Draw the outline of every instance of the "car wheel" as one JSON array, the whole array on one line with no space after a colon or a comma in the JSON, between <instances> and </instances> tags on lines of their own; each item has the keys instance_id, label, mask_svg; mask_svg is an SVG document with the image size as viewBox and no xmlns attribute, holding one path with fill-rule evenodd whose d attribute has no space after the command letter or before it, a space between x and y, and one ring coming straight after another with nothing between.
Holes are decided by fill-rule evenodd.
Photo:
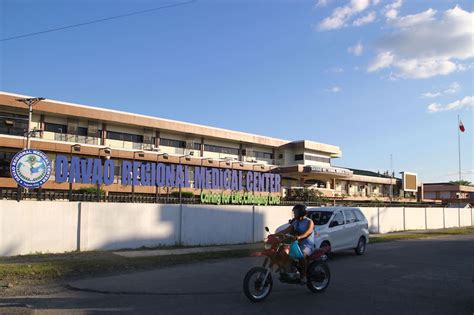
<instances>
[{"instance_id":1,"label":"car wheel","mask_svg":"<svg viewBox=\"0 0 474 315\"><path fill-rule=\"evenodd\" d=\"M359 240L356 248L355 249L355 253L358 255L363 255L365 253L366 245L366 241L364 237L362 235Z\"/></svg>"},{"instance_id":2,"label":"car wheel","mask_svg":"<svg viewBox=\"0 0 474 315\"><path fill-rule=\"evenodd\" d=\"M320 248L322 248L326 246L329 246L330 248L330 243L327 241L323 241L320 246ZM326 254L327 257L329 258L333 258L333 253L330 251L329 250Z\"/></svg>"}]
</instances>

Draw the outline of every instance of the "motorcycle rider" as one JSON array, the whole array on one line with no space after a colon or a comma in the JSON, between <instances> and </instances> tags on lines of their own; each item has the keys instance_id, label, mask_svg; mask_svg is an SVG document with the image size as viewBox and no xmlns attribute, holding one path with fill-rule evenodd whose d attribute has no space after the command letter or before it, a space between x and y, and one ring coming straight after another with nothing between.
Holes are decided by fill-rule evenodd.
<instances>
[{"instance_id":1,"label":"motorcycle rider","mask_svg":"<svg viewBox=\"0 0 474 315\"><path fill-rule=\"evenodd\" d=\"M283 230L277 234L284 234L289 233L293 234L298 242L299 247L304 256L303 258L299 260L299 265L301 269L300 280L302 284L306 284L307 266L307 260L306 258L312 254L315 248L314 235L314 224L312 220L306 217L307 213L306 205L301 204L296 204L292 210L294 215L294 219L290 221L290 226Z\"/></svg>"}]
</instances>

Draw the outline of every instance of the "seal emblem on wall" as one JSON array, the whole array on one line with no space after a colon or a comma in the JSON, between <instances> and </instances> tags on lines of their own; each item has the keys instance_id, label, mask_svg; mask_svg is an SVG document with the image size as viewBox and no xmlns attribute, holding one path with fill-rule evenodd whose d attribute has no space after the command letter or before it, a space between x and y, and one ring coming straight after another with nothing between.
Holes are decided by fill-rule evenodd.
<instances>
[{"instance_id":1,"label":"seal emblem on wall","mask_svg":"<svg viewBox=\"0 0 474 315\"><path fill-rule=\"evenodd\" d=\"M51 165L50 161L44 152L37 150L27 149L17 153L13 158L10 165L10 171L13 178L18 184L26 188L33 189L42 186L49 178L51 174Z\"/></svg>"}]
</instances>

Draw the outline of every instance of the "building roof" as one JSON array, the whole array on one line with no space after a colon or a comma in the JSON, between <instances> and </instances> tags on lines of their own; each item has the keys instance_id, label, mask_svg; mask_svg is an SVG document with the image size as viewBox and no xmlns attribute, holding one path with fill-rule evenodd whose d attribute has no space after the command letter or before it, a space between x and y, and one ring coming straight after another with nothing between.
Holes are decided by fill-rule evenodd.
<instances>
[{"instance_id":1,"label":"building roof","mask_svg":"<svg viewBox=\"0 0 474 315\"><path fill-rule=\"evenodd\" d=\"M150 116L130 113L121 111L83 105L46 99L34 106L34 111L38 113L49 113L57 115L80 117L93 120L124 125L124 124L136 127L155 129L165 131L206 137L273 147L278 147L292 143L291 141L237 131L166 119ZM28 96L10 93L0 91L0 104L22 109L26 108L23 103L16 101L17 98L27 98ZM337 157L341 155L341 151L339 147L306 140L308 146L315 148L332 156Z\"/></svg>"},{"instance_id":2,"label":"building roof","mask_svg":"<svg viewBox=\"0 0 474 315\"><path fill-rule=\"evenodd\" d=\"M356 169L350 168L346 168L352 171L354 175L368 176L372 177L387 178L393 178L389 175L385 175L378 172L375 172L367 170Z\"/></svg>"}]
</instances>

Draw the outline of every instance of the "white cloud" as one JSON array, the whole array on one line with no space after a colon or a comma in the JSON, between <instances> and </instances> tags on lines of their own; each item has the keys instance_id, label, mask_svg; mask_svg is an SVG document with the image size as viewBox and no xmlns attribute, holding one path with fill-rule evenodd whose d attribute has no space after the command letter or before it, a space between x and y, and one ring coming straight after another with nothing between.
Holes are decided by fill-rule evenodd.
<instances>
[{"instance_id":1,"label":"white cloud","mask_svg":"<svg viewBox=\"0 0 474 315\"><path fill-rule=\"evenodd\" d=\"M328 0L318 0L318 1L315 6L318 7L326 7L328 3Z\"/></svg>"},{"instance_id":2,"label":"white cloud","mask_svg":"<svg viewBox=\"0 0 474 315\"><path fill-rule=\"evenodd\" d=\"M465 108L468 109L473 109L474 107L474 96L465 96L464 98L455 101L444 105L437 103L435 103L429 104L427 108L430 113L435 113L444 111L448 111Z\"/></svg>"},{"instance_id":3,"label":"white cloud","mask_svg":"<svg viewBox=\"0 0 474 315\"><path fill-rule=\"evenodd\" d=\"M425 92L421 94L421 97L426 98L433 98L447 94L452 94L456 93L461 89L461 85L459 83L455 82L452 82L448 87L444 89L439 91L429 92Z\"/></svg>"},{"instance_id":4,"label":"white cloud","mask_svg":"<svg viewBox=\"0 0 474 315\"><path fill-rule=\"evenodd\" d=\"M370 4L370 0L351 0L348 5L335 8L332 13L331 16L327 17L321 21L318 27L321 31L338 29L345 26L350 17L365 10Z\"/></svg>"},{"instance_id":5,"label":"white cloud","mask_svg":"<svg viewBox=\"0 0 474 315\"><path fill-rule=\"evenodd\" d=\"M446 94L452 94L456 93L460 90L461 86L459 83L455 82L453 82L448 88L443 91Z\"/></svg>"},{"instance_id":6,"label":"white cloud","mask_svg":"<svg viewBox=\"0 0 474 315\"><path fill-rule=\"evenodd\" d=\"M375 11L371 11L371 12L366 15L366 16L356 19L353 23L354 26L360 26L374 22L376 18L376 14Z\"/></svg>"},{"instance_id":7,"label":"white cloud","mask_svg":"<svg viewBox=\"0 0 474 315\"><path fill-rule=\"evenodd\" d=\"M389 23L393 28L392 32L378 42L379 52L373 61L369 64L368 71L373 72L384 68L395 67L394 76L398 78L427 78L439 75L446 75L456 71L463 71L471 67L459 61L474 57L473 43L474 39L474 12L465 11L457 5L452 9L445 11L439 20L435 18L436 11L430 9L418 14L395 18Z\"/></svg>"},{"instance_id":8,"label":"white cloud","mask_svg":"<svg viewBox=\"0 0 474 315\"><path fill-rule=\"evenodd\" d=\"M348 52L355 55L356 56L358 56L362 55L363 51L363 46L361 42L358 42L356 45L348 48Z\"/></svg>"},{"instance_id":9,"label":"white cloud","mask_svg":"<svg viewBox=\"0 0 474 315\"><path fill-rule=\"evenodd\" d=\"M368 71L372 72L376 71L380 69L386 68L392 65L394 58L393 54L390 52L383 52L378 54L376 58L369 64Z\"/></svg>"},{"instance_id":10,"label":"white cloud","mask_svg":"<svg viewBox=\"0 0 474 315\"><path fill-rule=\"evenodd\" d=\"M387 20L391 20L397 18L399 11L400 7L402 6L403 2L402 0L397 0L385 6L385 15L387 19Z\"/></svg>"},{"instance_id":11,"label":"white cloud","mask_svg":"<svg viewBox=\"0 0 474 315\"><path fill-rule=\"evenodd\" d=\"M403 28L411 27L420 24L429 22L433 20L434 20L434 15L435 17L437 11L430 8L430 9L427 10L418 14L404 16L397 19L393 19L389 22L392 22L396 27Z\"/></svg>"},{"instance_id":12,"label":"white cloud","mask_svg":"<svg viewBox=\"0 0 474 315\"><path fill-rule=\"evenodd\" d=\"M341 87L337 86L332 86L334 87L331 87L325 90L328 92L337 93L341 91L342 90Z\"/></svg>"},{"instance_id":13,"label":"white cloud","mask_svg":"<svg viewBox=\"0 0 474 315\"><path fill-rule=\"evenodd\" d=\"M440 96L442 94L439 92L424 92L426 93L422 93L421 96L425 98L432 98Z\"/></svg>"}]
</instances>

